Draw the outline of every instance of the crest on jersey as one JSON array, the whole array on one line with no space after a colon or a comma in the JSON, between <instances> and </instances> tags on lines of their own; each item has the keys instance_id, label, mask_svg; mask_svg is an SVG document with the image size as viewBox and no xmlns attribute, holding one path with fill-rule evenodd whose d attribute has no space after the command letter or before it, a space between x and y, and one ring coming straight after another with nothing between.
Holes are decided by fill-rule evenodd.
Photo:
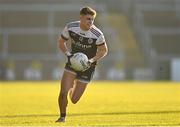
<instances>
[{"instance_id":1,"label":"crest on jersey","mask_svg":"<svg viewBox=\"0 0 180 127\"><path fill-rule=\"evenodd\" d=\"M79 41L83 42L81 41L83 41L83 37L80 36L79 39Z\"/></svg>"},{"instance_id":2,"label":"crest on jersey","mask_svg":"<svg viewBox=\"0 0 180 127\"><path fill-rule=\"evenodd\" d=\"M88 41L89 44L92 44L93 43L93 39L89 38Z\"/></svg>"}]
</instances>

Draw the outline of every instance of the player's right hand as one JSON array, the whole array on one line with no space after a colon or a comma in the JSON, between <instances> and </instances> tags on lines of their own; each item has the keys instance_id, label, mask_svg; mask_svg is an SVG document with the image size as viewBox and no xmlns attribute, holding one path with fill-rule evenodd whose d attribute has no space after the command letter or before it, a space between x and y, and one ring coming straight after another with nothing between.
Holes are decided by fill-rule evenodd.
<instances>
[{"instance_id":1,"label":"player's right hand","mask_svg":"<svg viewBox=\"0 0 180 127\"><path fill-rule=\"evenodd\" d=\"M68 51L66 51L65 54L66 55L68 60L68 64L72 65L71 64L71 61L70 60L73 56L73 54Z\"/></svg>"},{"instance_id":2,"label":"player's right hand","mask_svg":"<svg viewBox=\"0 0 180 127\"><path fill-rule=\"evenodd\" d=\"M67 54L68 62L71 66L71 61L70 60L73 56L73 54L69 54L68 56Z\"/></svg>"}]
</instances>

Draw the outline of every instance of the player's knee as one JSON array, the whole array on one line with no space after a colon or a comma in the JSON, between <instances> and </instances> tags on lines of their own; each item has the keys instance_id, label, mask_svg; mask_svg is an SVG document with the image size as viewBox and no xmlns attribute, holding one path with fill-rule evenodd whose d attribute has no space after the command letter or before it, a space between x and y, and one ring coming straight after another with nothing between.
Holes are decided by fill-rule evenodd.
<instances>
[{"instance_id":1,"label":"player's knee","mask_svg":"<svg viewBox=\"0 0 180 127\"><path fill-rule=\"evenodd\" d=\"M79 99L75 97L72 97L71 100L72 103L75 104L79 101Z\"/></svg>"},{"instance_id":2,"label":"player's knee","mask_svg":"<svg viewBox=\"0 0 180 127\"><path fill-rule=\"evenodd\" d=\"M75 104L79 101L74 99L73 99L70 101L74 104Z\"/></svg>"}]
</instances>

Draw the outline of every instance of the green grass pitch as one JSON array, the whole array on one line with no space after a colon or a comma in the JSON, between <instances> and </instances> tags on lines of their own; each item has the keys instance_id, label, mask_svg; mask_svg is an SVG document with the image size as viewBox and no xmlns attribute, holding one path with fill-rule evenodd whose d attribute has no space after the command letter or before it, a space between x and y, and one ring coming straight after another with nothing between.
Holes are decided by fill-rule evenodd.
<instances>
[{"instance_id":1,"label":"green grass pitch","mask_svg":"<svg viewBox=\"0 0 180 127\"><path fill-rule=\"evenodd\" d=\"M65 123L57 123L53 122L58 118L58 107L57 100L59 89L59 82L53 82L50 81L46 82L0 82L0 126L122 126L180 126L180 83L164 82L98 82L94 82L90 83L81 99L77 104L72 104L69 100L68 107L68 113L67 118Z\"/></svg>"}]
</instances>

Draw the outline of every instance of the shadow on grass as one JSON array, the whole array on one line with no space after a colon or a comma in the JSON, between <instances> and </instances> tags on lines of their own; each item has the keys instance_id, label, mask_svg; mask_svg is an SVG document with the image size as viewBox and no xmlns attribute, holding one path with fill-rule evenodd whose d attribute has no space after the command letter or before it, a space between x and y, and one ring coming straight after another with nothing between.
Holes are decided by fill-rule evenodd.
<instances>
[{"instance_id":1,"label":"shadow on grass","mask_svg":"<svg viewBox=\"0 0 180 127\"><path fill-rule=\"evenodd\" d=\"M87 116L102 115L131 115L146 114L163 114L176 113L180 113L180 111L151 111L147 112L115 112L99 113L83 113L79 114L81 113L68 114L68 116ZM57 117L60 115L54 114L29 114L27 115L3 115L5 116L1 115L0 118L10 118L25 117Z\"/></svg>"}]
</instances>

